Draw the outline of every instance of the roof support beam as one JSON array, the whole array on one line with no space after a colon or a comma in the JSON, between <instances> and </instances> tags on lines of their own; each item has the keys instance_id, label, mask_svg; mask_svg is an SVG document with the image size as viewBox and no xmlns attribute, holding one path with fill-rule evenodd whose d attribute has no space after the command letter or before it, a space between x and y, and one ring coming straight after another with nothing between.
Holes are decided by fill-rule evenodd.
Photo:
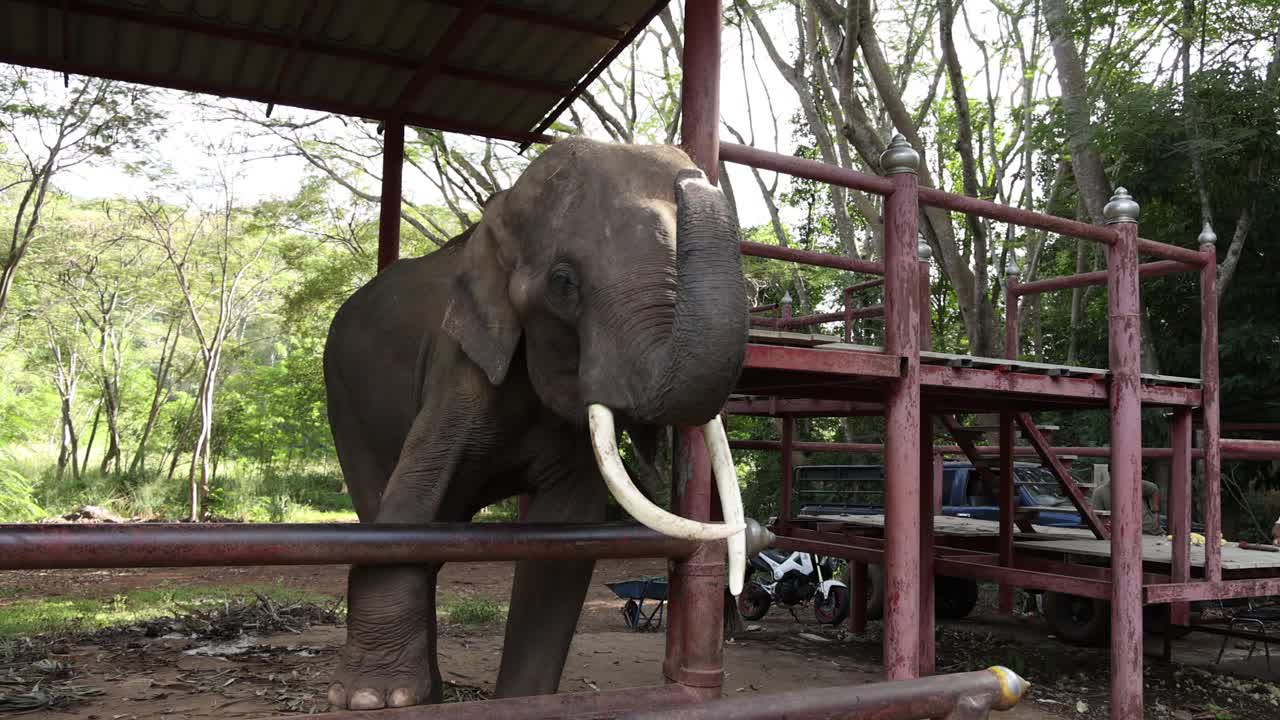
<instances>
[{"instance_id":1,"label":"roof support beam","mask_svg":"<svg viewBox=\"0 0 1280 720\"><path fill-rule=\"evenodd\" d=\"M100 67L86 63L57 61L44 56L0 51L0 62L104 78L133 83L226 97L233 97L256 102L270 103L364 118L377 119L386 112L375 108L332 101L237 88L229 88L173 76ZM475 135L525 144L555 142L554 137L541 133L513 131L493 126L457 122L423 113L407 112L402 117L404 124L452 132Z\"/></svg>"},{"instance_id":2,"label":"roof support beam","mask_svg":"<svg viewBox=\"0 0 1280 720\"><path fill-rule=\"evenodd\" d=\"M274 87L274 93L278 94L284 91L284 85L296 59L297 52L302 42L304 30L317 8L318 0L310 0L302 10L295 28L292 41L280 65ZM269 118L275 104L268 104L266 113Z\"/></svg>"},{"instance_id":3,"label":"roof support beam","mask_svg":"<svg viewBox=\"0 0 1280 720\"><path fill-rule=\"evenodd\" d=\"M78 0L64 0L64 5L50 9L77 14L110 19L153 27L160 27L286 50L291 54L282 67L282 75L298 51L401 69L414 70L420 67L421 62L403 56L358 47L346 46L309 38L228 26L178 15L153 15L145 11L128 7L98 5ZM562 95L570 86L535 78L523 77L444 64L438 69L441 74L513 89ZM42 8L48 7L44 0L13 0ZM276 92L284 90L279 77Z\"/></svg>"},{"instance_id":4,"label":"roof support beam","mask_svg":"<svg viewBox=\"0 0 1280 720\"><path fill-rule=\"evenodd\" d=\"M437 76L452 52L461 42L468 31L490 3L488 0L477 0L469 3L462 9L458 10L449 26L439 38L436 43L415 73L404 86L394 106L394 114L403 114L422 93L431 80Z\"/></svg>"},{"instance_id":5,"label":"roof support beam","mask_svg":"<svg viewBox=\"0 0 1280 720\"><path fill-rule=\"evenodd\" d=\"M519 20L529 23L617 40L623 39L626 35L626 31L615 25L563 17L523 8L494 5L490 5L484 12L489 15ZM461 9L471 5L470 0L432 0L432 2Z\"/></svg>"}]
</instances>

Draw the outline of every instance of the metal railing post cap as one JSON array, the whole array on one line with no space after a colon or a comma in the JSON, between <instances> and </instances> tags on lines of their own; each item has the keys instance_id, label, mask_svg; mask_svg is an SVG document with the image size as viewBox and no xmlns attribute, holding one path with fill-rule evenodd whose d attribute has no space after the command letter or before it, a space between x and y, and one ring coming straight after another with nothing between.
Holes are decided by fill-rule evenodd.
<instances>
[{"instance_id":1,"label":"metal railing post cap","mask_svg":"<svg viewBox=\"0 0 1280 720\"><path fill-rule=\"evenodd\" d=\"M919 260L926 262L930 261L932 257L932 250L929 244L925 240L920 240L918 244L918 256Z\"/></svg>"},{"instance_id":2,"label":"metal railing post cap","mask_svg":"<svg viewBox=\"0 0 1280 720\"><path fill-rule=\"evenodd\" d=\"M886 150L882 153L880 159L882 171L886 175L909 173L914 174L918 172L921 160L919 154L901 133L894 135Z\"/></svg>"},{"instance_id":3,"label":"metal railing post cap","mask_svg":"<svg viewBox=\"0 0 1280 720\"><path fill-rule=\"evenodd\" d=\"M787 290L781 300L781 304L786 305L790 305L794 303L793 299Z\"/></svg>"},{"instance_id":4,"label":"metal railing post cap","mask_svg":"<svg viewBox=\"0 0 1280 720\"><path fill-rule=\"evenodd\" d=\"M1016 280L1020 274L1020 268L1015 259L1011 258L1007 262L1005 270L1006 276Z\"/></svg>"},{"instance_id":5,"label":"metal railing post cap","mask_svg":"<svg viewBox=\"0 0 1280 720\"><path fill-rule=\"evenodd\" d=\"M1198 237L1198 245L1202 251L1212 248L1216 245L1218 238L1210 223L1206 221L1201 232Z\"/></svg>"},{"instance_id":6,"label":"metal railing post cap","mask_svg":"<svg viewBox=\"0 0 1280 720\"><path fill-rule=\"evenodd\" d=\"M1003 710L1008 710L1017 704L1030 686L1029 682L1008 668L1001 666L993 666L987 669L998 678L1001 691L1000 696L992 705L992 709Z\"/></svg>"},{"instance_id":7,"label":"metal railing post cap","mask_svg":"<svg viewBox=\"0 0 1280 720\"><path fill-rule=\"evenodd\" d=\"M1140 206L1132 197L1125 187L1118 187L1110 200L1103 209L1103 215L1107 224L1124 223L1137 223L1140 210Z\"/></svg>"}]
</instances>

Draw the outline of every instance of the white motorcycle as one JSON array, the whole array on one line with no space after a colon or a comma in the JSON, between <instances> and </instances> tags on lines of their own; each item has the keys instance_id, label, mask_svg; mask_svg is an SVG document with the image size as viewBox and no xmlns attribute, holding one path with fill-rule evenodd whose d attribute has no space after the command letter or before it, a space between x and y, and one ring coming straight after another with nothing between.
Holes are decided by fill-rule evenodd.
<instances>
[{"instance_id":1,"label":"white motorcycle","mask_svg":"<svg viewBox=\"0 0 1280 720\"><path fill-rule=\"evenodd\" d=\"M750 560L743 591L738 597L738 608L742 616L749 621L758 620L766 615L772 603L777 602L794 613L794 608L812 600L816 620L821 624L836 625L846 617L850 606L850 594L846 583L833 578L837 574L838 559L799 552L787 553L767 548Z\"/></svg>"}]
</instances>

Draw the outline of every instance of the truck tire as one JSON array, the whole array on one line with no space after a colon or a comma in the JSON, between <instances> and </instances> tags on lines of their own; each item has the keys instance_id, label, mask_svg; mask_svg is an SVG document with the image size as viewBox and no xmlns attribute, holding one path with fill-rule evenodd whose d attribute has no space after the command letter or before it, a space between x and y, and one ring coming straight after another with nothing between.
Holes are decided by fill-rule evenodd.
<instances>
[{"instance_id":1,"label":"truck tire","mask_svg":"<svg viewBox=\"0 0 1280 720\"><path fill-rule=\"evenodd\" d=\"M1044 592L1043 610L1047 623L1054 634L1063 641L1072 644L1086 646L1095 646L1103 644L1109 636L1110 609L1108 602L1062 593Z\"/></svg>"},{"instance_id":2,"label":"truck tire","mask_svg":"<svg viewBox=\"0 0 1280 720\"><path fill-rule=\"evenodd\" d=\"M867 587L867 616L868 621L883 619L885 601L884 590L884 580L883 569L881 565L867 565Z\"/></svg>"},{"instance_id":3,"label":"truck tire","mask_svg":"<svg viewBox=\"0 0 1280 720\"><path fill-rule=\"evenodd\" d=\"M940 619L957 620L967 617L977 605L979 595L977 582L970 578L936 576L934 580L935 586L935 616Z\"/></svg>"}]
</instances>

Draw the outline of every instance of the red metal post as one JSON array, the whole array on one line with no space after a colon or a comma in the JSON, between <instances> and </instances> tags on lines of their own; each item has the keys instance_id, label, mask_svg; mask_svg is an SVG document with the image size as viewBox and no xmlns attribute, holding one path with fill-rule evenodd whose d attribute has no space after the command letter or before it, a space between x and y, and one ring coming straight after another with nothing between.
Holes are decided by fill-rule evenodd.
<instances>
[{"instance_id":1,"label":"red metal post","mask_svg":"<svg viewBox=\"0 0 1280 720\"><path fill-rule=\"evenodd\" d=\"M918 249L919 264L918 268L920 292L919 306L920 310L919 341L921 350L932 350L931 275L930 261L932 254L930 246L922 240L919 244Z\"/></svg>"},{"instance_id":2,"label":"red metal post","mask_svg":"<svg viewBox=\"0 0 1280 720\"><path fill-rule=\"evenodd\" d=\"M886 403L885 477L886 545L884 571L885 606L883 639L886 676L892 680L915 678L920 666L920 641L921 621L919 601L920 553L920 491L919 468L921 427L918 286L916 279L919 205L917 172L921 158L905 139L897 134L881 158L881 164L894 189L885 201L885 336L886 354L900 357L901 373L889 386Z\"/></svg>"},{"instance_id":3,"label":"red metal post","mask_svg":"<svg viewBox=\"0 0 1280 720\"><path fill-rule=\"evenodd\" d=\"M919 536L920 574L919 596L920 600L920 629L919 674L923 676L935 674L936 668L935 609L934 536L934 510L936 500L933 467L933 438L932 415L922 411L920 427L919 481L920 487L920 532Z\"/></svg>"},{"instance_id":4,"label":"red metal post","mask_svg":"<svg viewBox=\"0 0 1280 720\"><path fill-rule=\"evenodd\" d=\"M686 0L684 25L685 35L684 53L682 61L681 116L682 146L713 185L718 181L720 108L721 0Z\"/></svg>"},{"instance_id":5,"label":"red metal post","mask_svg":"<svg viewBox=\"0 0 1280 720\"><path fill-rule=\"evenodd\" d=\"M788 414L782 418L781 463L781 498L778 522L782 524L790 522L792 518L792 505L794 470L793 466L794 418Z\"/></svg>"},{"instance_id":6,"label":"red metal post","mask_svg":"<svg viewBox=\"0 0 1280 720\"><path fill-rule=\"evenodd\" d=\"M1020 327L1018 293L1020 271L1015 261L1010 260L1006 268L1006 289L1005 293L1006 305L1005 346L1005 358L1018 360L1020 349L1020 340L1019 335Z\"/></svg>"},{"instance_id":7,"label":"red metal post","mask_svg":"<svg viewBox=\"0 0 1280 720\"><path fill-rule=\"evenodd\" d=\"M402 190L402 181L404 126L403 120L398 117L384 122L383 136L384 140L378 247L377 263L379 273L398 259L400 250L400 210Z\"/></svg>"},{"instance_id":8,"label":"red metal post","mask_svg":"<svg viewBox=\"0 0 1280 720\"><path fill-rule=\"evenodd\" d=\"M1116 242L1107 247L1108 291L1111 436L1110 491L1112 508L1111 541L1111 719L1126 720L1143 716L1142 546L1141 433L1140 339L1137 231L1138 206L1125 189L1119 187L1103 213L1116 232Z\"/></svg>"},{"instance_id":9,"label":"red metal post","mask_svg":"<svg viewBox=\"0 0 1280 720\"><path fill-rule=\"evenodd\" d=\"M1215 245L1217 238L1207 224L1200 236L1200 250L1203 261L1201 272L1202 338L1201 359L1201 385L1204 438L1203 443L1204 513L1206 542L1205 547L1205 578L1212 583L1222 579L1221 552L1218 539L1221 534L1221 432L1219 410L1218 306L1216 284L1217 263Z\"/></svg>"},{"instance_id":10,"label":"red metal post","mask_svg":"<svg viewBox=\"0 0 1280 720\"><path fill-rule=\"evenodd\" d=\"M1001 567L1013 567L1013 533L1015 517L1014 496L1014 465L1013 446L1014 442L1013 417L1008 413L1000 413L999 421L1000 470L998 476L999 485L998 489L999 525L998 549ZM998 592L998 610L1004 614L1012 614L1014 609L1014 588L1006 584L1000 584Z\"/></svg>"},{"instance_id":11,"label":"red metal post","mask_svg":"<svg viewBox=\"0 0 1280 720\"><path fill-rule=\"evenodd\" d=\"M1187 583L1190 579L1189 544L1189 534L1191 515L1191 455L1192 421L1190 408L1175 408L1171 425L1171 442L1174 453L1172 463L1167 513L1173 538L1171 580L1175 583ZM1171 622L1180 625L1188 624L1190 616L1188 603L1174 603L1170 609Z\"/></svg>"},{"instance_id":12,"label":"red metal post","mask_svg":"<svg viewBox=\"0 0 1280 720\"><path fill-rule=\"evenodd\" d=\"M664 673L665 679L702 691L711 698L719 695L723 679L723 623L725 574L723 549L705 545L691 557L671 564L669 574L670 607ZM685 37L682 86L682 145L712 184L717 182L718 152L721 3L717 0L687 0L685 8ZM711 469L705 443L700 428L680 428L673 505L679 515L705 521L712 517Z\"/></svg>"}]
</instances>

